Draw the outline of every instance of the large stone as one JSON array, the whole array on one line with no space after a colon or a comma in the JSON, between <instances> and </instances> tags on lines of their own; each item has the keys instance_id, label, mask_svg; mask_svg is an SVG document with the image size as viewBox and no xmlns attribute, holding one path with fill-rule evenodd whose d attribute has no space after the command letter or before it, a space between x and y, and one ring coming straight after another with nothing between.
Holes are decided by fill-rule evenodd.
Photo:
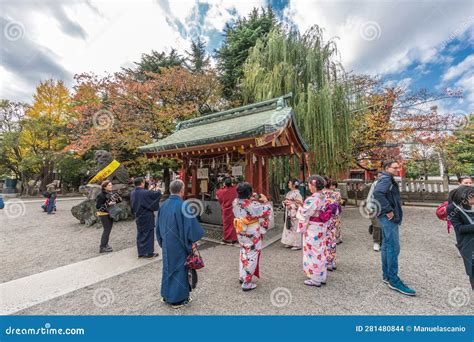
<instances>
[{"instance_id":1,"label":"large stone","mask_svg":"<svg viewBox=\"0 0 474 342\"><path fill-rule=\"evenodd\" d=\"M87 226L91 226L100 220L96 215L97 210L96 207L96 200L86 199L77 205L71 208L71 212L74 217L79 220L81 224L85 224ZM122 209L119 216L116 218L114 218L114 221L128 220L133 218L130 205L127 199L115 205L121 209Z\"/></svg>"},{"instance_id":2,"label":"large stone","mask_svg":"<svg viewBox=\"0 0 474 342\"><path fill-rule=\"evenodd\" d=\"M71 212L74 217L79 220L81 224L85 224L89 227L98 221L96 214L96 207L95 209L96 202L95 200L87 199L77 205L72 207Z\"/></svg>"}]
</instances>

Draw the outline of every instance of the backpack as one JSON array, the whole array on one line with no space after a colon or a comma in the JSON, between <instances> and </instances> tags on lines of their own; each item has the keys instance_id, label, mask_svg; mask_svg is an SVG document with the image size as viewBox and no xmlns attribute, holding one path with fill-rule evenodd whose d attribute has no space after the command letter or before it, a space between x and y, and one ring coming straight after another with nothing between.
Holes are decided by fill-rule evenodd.
<instances>
[{"instance_id":1,"label":"backpack","mask_svg":"<svg viewBox=\"0 0 474 342\"><path fill-rule=\"evenodd\" d=\"M447 218L447 211L448 201L445 201L437 207L436 212L436 214L438 218L439 219L447 222L447 229L448 233L450 233L452 228L452 224Z\"/></svg>"}]
</instances>

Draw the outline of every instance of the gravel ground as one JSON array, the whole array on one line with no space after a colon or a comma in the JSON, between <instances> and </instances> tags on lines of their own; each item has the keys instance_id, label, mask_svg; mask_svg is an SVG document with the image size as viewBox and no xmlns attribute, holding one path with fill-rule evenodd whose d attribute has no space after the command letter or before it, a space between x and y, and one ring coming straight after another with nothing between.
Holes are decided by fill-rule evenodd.
<instances>
[{"instance_id":1,"label":"gravel ground","mask_svg":"<svg viewBox=\"0 0 474 342\"><path fill-rule=\"evenodd\" d=\"M16 204L14 208L0 210L0 257L2 261L0 265L0 283L34 274L94 257L98 255L100 239L102 232L102 227L99 223L87 228L71 215L70 209L82 200L69 200L57 202L57 211L55 215L47 215L40 207L42 203L37 202L31 203ZM109 244L116 250L119 250L134 246L136 229L132 221L114 223Z\"/></svg>"},{"instance_id":2,"label":"gravel ground","mask_svg":"<svg viewBox=\"0 0 474 342\"><path fill-rule=\"evenodd\" d=\"M160 302L161 260L24 310L19 313L25 315L59 314L86 315L231 315L235 314L318 315L356 314L369 315L403 315L418 314L437 315L472 314L474 300L461 260L457 255L453 235L447 235L445 227L435 216L433 208L406 207L405 212L406 219L401 229L401 253L399 261L400 274L403 280L418 291L418 297L407 297L393 291L381 282L380 254L372 251L372 238L367 234L368 220L362 218L356 208L345 209L343 216L343 244L338 246L338 270L329 274L328 284L321 288L303 286L302 258L301 252L284 249L278 242L262 251L261 267L262 278L257 289L246 293L242 292L238 283L238 249L206 242L201 250L207 266L199 271L199 286L192 294L194 301L184 309L173 310ZM96 255L96 244L99 234L96 229L81 228L70 218L65 218L69 223L69 234L57 234L58 228L40 228L44 223L37 222L34 228L35 234L27 233L30 240L43 231L49 238L47 243L38 244L37 252L44 256L37 267L30 259L33 253L28 252L25 262L28 266L28 274L55 267L74 261L64 259L65 254L60 247L64 241L77 240L81 248L74 248L73 257L80 259ZM133 233L126 237L126 227L114 230L113 247L133 245ZM11 279L21 275L19 270L12 269L17 261L8 260L8 266L2 264L2 278ZM12 232L7 240L12 247ZM17 233L20 228L7 227ZM13 250L13 255L19 256L20 252ZM2 258L11 254L2 252ZM2 233L2 246L6 244ZM5 269L10 277L4 276Z\"/></svg>"}]
</instances>

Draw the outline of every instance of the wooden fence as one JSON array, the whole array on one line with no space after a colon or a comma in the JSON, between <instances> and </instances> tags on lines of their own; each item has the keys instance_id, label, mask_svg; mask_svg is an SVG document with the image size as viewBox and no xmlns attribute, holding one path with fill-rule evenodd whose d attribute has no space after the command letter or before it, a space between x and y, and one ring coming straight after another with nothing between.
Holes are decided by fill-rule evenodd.
<instances>
[{"instance_id":1,"label":"wooden fence","mask_svg":"<svg viewBox=\"0 0 474 342\"><path fill-rule=\"evenodd\" d=\"M447 180L414 180L402 179L398 181L401 194L401 198L403 202L432 202L439 203L447 200L449 189L449 185ZM343 197L358 201L366 199L371 183L363 183L362 181L350 180L346 180L340 184L341 192Z\"/></svg>"}]
</instances>

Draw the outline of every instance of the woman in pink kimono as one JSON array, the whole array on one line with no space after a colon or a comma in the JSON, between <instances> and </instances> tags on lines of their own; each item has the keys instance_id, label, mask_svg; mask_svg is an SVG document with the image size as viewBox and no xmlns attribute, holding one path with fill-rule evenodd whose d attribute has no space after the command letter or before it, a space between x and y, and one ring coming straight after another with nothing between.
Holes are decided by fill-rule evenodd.
<instances>
[{"instance_id":1,"label":"woman in pink kimono","mask_svg":"<svg viewBox=\"0 0 474 342\"><path fill-rule=\"evenodd\" d=\"M312 195L305 200L303 205L298 210L297 216L298 220L298 232L303 233L303 268L308 279L304 281L304 285L319 287L326 282L327 273L326 262L327 255L326 234L329 220L331 216L331 208L325 195L322 191L325 186L325 180L320 176L317 175L308 177L308 185Z\"/></svg>"},{"instance_id":2,"label":"woman in pink kimono","mask_svg":"<svg viewBox=\"0 0 474 342\"><path fill-rule=\"evenodd\" d=\"M234 226L236 230L240 248L239 278L243 291L249 291L255 289L257 286L253 280L253 276L260 278L259 269L259 264L262 245L262 239L269 225L269 220L272 210L272 206L264 195L253 194L251 185L248 183L240 183L237 188L238 198L234 200L233 204L234 220Z\"/></svg>"},{"instance_id":3,"label":"woman in pink kimono","mask_svg":"<svg viewBox=\"0 0 474 342\"><path fill-rule=\"evenodd\" d=\"M293 179L288 182L288 186L290 190L286 195L283 204L285 208L285 216L284 225L281 242L286 248L290 248L293 250L300 250L302 243L302 234L297 232L298 222L296 216L298 208L302 205L303 199L298 189L299 184L299 180Z\"/></svg>"},{"instance_id":4,"label":"woman in pink kimono","mask_svg":"<svg viewBox=\"0 0 474 342\"><path fill-rule=\"evenodd\" d=\"M336 264L337 231L340 224L340 219L341 209L340 202L341 198L340 193L335 190L337 187L337 182L326 178L326 185L322 192L326 195L326 198L331 209L331 217L328 222L328 226L326 235L327 255L327 271L333 271L337 269Z\"/></svg>"}]
</instances>

